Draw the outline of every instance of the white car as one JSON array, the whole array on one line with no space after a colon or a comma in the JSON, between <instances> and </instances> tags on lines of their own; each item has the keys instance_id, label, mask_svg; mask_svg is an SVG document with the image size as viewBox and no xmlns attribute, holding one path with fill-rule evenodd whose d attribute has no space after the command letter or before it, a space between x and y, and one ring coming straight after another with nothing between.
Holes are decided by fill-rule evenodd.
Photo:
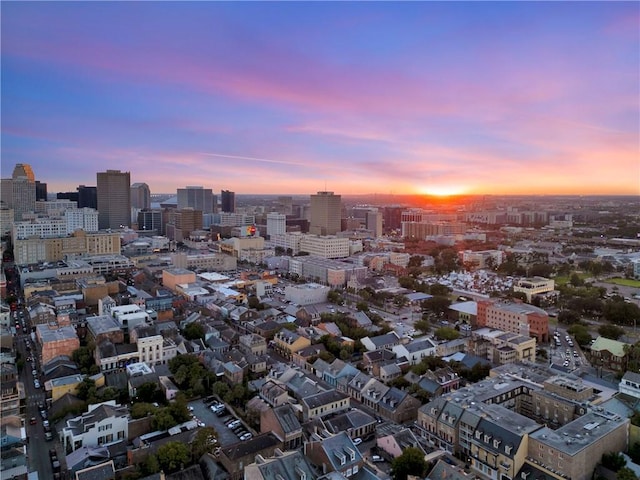
<instances>
[{"instance_id":1,"label":"white car","mask_svg":"<svg viewBox=\"0 0 640 480\"><path fill-rule=\"evenodd\" d=\"M239 438L241 441L245 441L251 438L252 438L252 434L249 432L247 432L239 437Z\"/></svg>"},{"instance_id":2,"label":"white car","mask_svg":"<svg viewBox=\"0 0 640 480\"><path fill-rule=\"evenodd\" d=\"M358 437L359 438L354 438L353 441L354 445L356 445L356 446L361 444L362 443L362 439Z\"/></svg>"},{"instance_id":3,"label":"white car","mask_svg":"<svg viewBox=\"0 0 640 480\"><path fill-rule=\"evenodd\" d=\"M40 382L37 380L35 380L34 383L34 387L37 389L41 388L40 387Z\"/></svg>"}]
</instances>

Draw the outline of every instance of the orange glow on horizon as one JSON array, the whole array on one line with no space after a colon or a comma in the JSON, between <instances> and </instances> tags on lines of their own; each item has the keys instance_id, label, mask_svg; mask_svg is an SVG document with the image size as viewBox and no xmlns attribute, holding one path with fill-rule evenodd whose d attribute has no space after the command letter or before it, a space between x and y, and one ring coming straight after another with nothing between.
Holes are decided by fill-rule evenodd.
<instances>
[{"instance_id":1,"label":"orange glow on horizon","mask_svg":"<svg viewBox=\"0 0 640 480\"><path fill-rule=\"evenodd\" d=\"M460 186L451 186L444 185L440 186L423 187L418 191L422 194L437 197L448 197L460 195L468 193L467 188Z\"/></svg>"}]
</instances>

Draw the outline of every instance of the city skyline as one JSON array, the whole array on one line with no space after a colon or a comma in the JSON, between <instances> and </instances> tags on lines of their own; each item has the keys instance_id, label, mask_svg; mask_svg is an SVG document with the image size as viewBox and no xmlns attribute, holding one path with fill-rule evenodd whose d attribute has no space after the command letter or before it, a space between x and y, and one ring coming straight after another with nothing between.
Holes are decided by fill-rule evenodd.
<instances>
[{"instance_id":1,"label":"city skyline","mask_svg":"<svg viewBox=\"0 0 640 480\"><path fill-rule=\"evenodd\" d=\"M2 178L9 177L16 163L31 164L37 179L48 183L50 191L66 191L95 183L97 173L111 168L131 172L131 183L145 182L154 193L169 193L187 185L201 185L216 192L227 190L240 194L307 194L327 190L342 194L607 194L630 195L640 194L640 128L638 96L640 85L640 6L637 2L505 3L374 2L368 3L86 2L4 2L2 8Z\"/></svg>"}]
</instances>

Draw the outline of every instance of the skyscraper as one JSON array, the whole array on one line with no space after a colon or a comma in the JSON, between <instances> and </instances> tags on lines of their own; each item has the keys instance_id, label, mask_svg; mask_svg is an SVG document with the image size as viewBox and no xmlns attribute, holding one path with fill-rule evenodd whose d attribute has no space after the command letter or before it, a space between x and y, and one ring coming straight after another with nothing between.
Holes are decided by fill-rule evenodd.
<instances>
[{"instance_id":1,"label":"skyscraper","mask_svg":"<svg viewBox=\"0 0 640 480\"><path fill-rule=\"evenodd\" d=\"M44 183L39 181L35 181L36 193L36 201L46 201L48 200L47 195L47 183Z\"/></svg>"},{"instance_id":2,"label":"skyscraper","mask_svg":"<svg viewBox=\"0 0 640 480\"><path fill-rule=\"evenodd\" d=\"M327 191L322 191L310 196L310 226L309 233L319 235L333 235L341 231L341 196Z\"/></svg>"},{"instance_id":3,"label":"skyscraper","mask_svg":"<svg viewBox=\"0 0 640 480\"><path fill-rule=\"evenodd\" d=\"M78 208L82 208L86 207L95 209L97 210L97 186L89 186L81 185L77 187L78 197Z\"/></svg>"},{"instance_id":4,"label":"skyscraper","mask_svg":"<svg viewBox=\"0 0 640 480\"><path fill-rule=\"evenodd\" d=\"M99 229L117 229L122 227L131 225L131 203L130 172L122 172L118 170L108 170L105 172L97 172L97 204L99 215Z\"/></svg>"},{"instance_id":5,"label":"skyscraper","mask_svg":"<svg viewBox=\"0 0 640 480\"><path fill-rule=\"evenodd\" d=\"M178 201L177 206L178 210L189 208L200 211L204 214L211 213L215 213L215 197L213 194L212 189L206 189L201 186L187 186L186 188L178 189L177 194Z\"/></svg>"},{"instance_id":6,"label":"skyscraper","mask_svg":"<svg viewBox=\"0 0 640 480\"><path fill-rule=\"evenodd\" d=\"M150 194L150 190L149 186L145 183L135 183L131 185L131 204L132 208L137 209L149 209L151 203Z\"/></svg>"},{"instance_id":7,"label":"skyscraper","mask_svg":"<svg viewBox=\"0 0 640 480\"><path fill-rule=\"evenodd\" d=\"M228 213L235 213L235 192L230 191L226 190L221 190L221 211Z\"/></svg>"},{"instance_id":8,"label":"skyscraper","mask_svg":"<svg viewBox=\"0 0 640 480\"><path fill-rule=\"evenodd\" d=\"M11 178L2 179L2 199L9 208L14 208L14 220L22 220L22 214L35 211L36 195L36 190L35 177L31 166L27 164L16 164Z\"/></svg>"}]
</instances>

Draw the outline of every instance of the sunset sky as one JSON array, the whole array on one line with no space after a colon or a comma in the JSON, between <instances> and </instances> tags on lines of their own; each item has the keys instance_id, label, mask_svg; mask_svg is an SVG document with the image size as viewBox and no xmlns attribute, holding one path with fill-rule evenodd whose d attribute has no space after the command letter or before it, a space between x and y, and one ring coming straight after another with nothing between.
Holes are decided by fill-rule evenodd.
<instances>
[{"instance_id":1,"label":"sunset sky","mask_svg":"<svg viewBox=\"0 0 640 480\"><path fill-rule=\"evenodd\" d=\"M307 194L326 189L337 193L630 194L640 194L640 2L452 2L311 2L107 2L2 2L1 174L8 177L16 163L31 163L37 179L48 183L50 192L73 190L80 184L96 185L96 172L114 168L131 172L131 182L146 182L154 193L170 193L189 184L244 193Z\"/></svg>"}]
</instances>

